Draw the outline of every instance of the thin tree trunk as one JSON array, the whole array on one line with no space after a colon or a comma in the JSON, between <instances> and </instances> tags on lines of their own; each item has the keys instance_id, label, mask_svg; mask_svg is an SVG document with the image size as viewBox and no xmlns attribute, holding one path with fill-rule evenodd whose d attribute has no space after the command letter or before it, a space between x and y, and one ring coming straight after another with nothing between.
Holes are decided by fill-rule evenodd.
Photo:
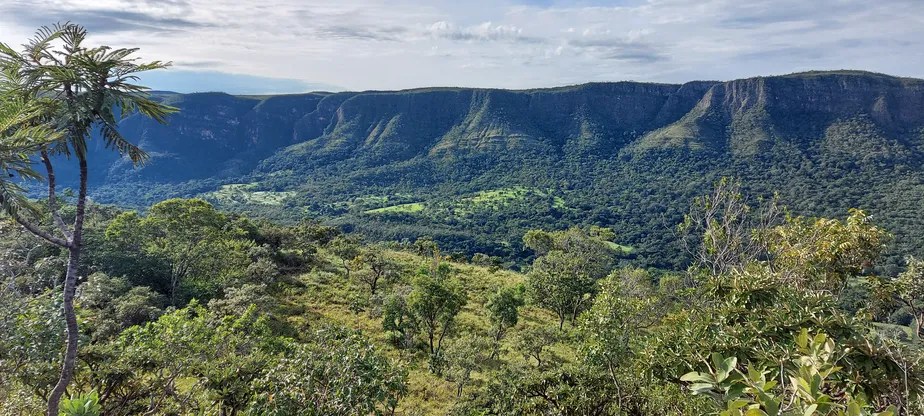
<instances>
[{"instance_id":1,"label":"thin tree trunk","mask_svg":"<svg viewBox=\"0 0 924 416\"><path fill-rule=\"evenodd\" d=\"M78 348L78 325L74 308L74 299L76 288L76 283L82 246L82 234L86 208L87 188L87 164L85 155L78 153L80 173L80 182L73 233L68 250L69 255L63 291L64 314L66 325L66 347L63 364L58 381L49 397L46 416L58 416L58 412L60 401L73 377L75 368Z\"/></svg>"},{"instance_id":2,"label":"thin tree trunk","mask_svg":"<svg viewBox=\"0 0 924 416\"><path fill-rule=\"evenodd\" d=\"M177 272L170 272L172 273L170 281L170 306L176 306L176 289L178 285L178 281L179 281Z\"/></svg>"},{"instance_id":3,"label":"thin tree trunk","mask_svg":"<svg viewBox=\"0 0 924 416\"><path fill-rule=\"evenodd\" d=\"M442 343L445 337L449 332L451 330L452 322L450 321L451 322L444 323L441 334L440 335L437 342L437 351L441 351L442 345Z\"/></svg>"},{"instance_id":4,"label":"thin tree trunk","mask_svg":"<svg viewBox=\"0 0 924 416\"><path fill-rule=\"evenodd\" d=\"M68 232L67 227L64 222L59 213L56 192L56 175L47 150L43 148L40 153L41 159L46 169L48 186L48 207L54 223L62 234L68 239L72 238L72 235Z\"/></svg>"},{"instance_id":5,"label":"thin tree trunk","mask_svg":"<svg viewBox=\"0 0 924 416\"><path fill-rule=\"evenodd\" d=\"M494 342L492 346L492 351L490 359L497 359L499 356L500 341L504 335L505 329L502 325L498 325L497 329L494 336Z\"/></svg>"},{"instance_id":6,"label":"thin tree trunk","mask_svg":"<svg viewBox=\"0 0 924 416\"><path fill-rule=\"evenodd\" d=\"M914 319L914 339L920 339L921 333L924 326L924 313L916 313Z\"/></svg>"}]
</instances>

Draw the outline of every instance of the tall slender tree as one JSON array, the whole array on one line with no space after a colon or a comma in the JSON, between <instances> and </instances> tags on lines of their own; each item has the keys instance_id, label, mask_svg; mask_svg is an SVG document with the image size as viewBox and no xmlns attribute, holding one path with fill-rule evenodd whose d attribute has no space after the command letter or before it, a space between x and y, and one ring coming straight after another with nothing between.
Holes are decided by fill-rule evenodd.
<instances>
[{"instance_id":1,"label":"tall slender tree","mask_svg":"<svg viewBox=\"0 0 924 416\"><path fill-rule=\"evenodd\" d=\"M111 48L107 46L90 46L86 44L87 31L79 25L67 23L40 28L21 53L5 44L0 44L0 61L3 65L9 89L24 100L37 106L42 110L32 121L24 122L24 126L51 125L62 132L62 137L40 143L35 150L46 171L47 187L47 207L54 228L46 229L36 217L15 209L23 200L19 192L0 194L2 205L17 222L36 235L68 251L68 259L63 287L63 309L66 326L66 347L59 379L48 399L47 416L57 416L59 403L73 377L77 355L78 327L74 307L78 268L83 247L83 233L87 199L89 139L98 131L107 149L116 150L136 165L145 162L146 154L120 134L117 127L120 119L138 113L163 123L174 109L153 99L147 94L148 88L136 84L139 73L169 66L165 61L141 62L134 58L137 48ZM72 224L66 224L60 212L52 155L62 155L77 162L79 174L75 213Z\"/></svg>"}]
</instances>

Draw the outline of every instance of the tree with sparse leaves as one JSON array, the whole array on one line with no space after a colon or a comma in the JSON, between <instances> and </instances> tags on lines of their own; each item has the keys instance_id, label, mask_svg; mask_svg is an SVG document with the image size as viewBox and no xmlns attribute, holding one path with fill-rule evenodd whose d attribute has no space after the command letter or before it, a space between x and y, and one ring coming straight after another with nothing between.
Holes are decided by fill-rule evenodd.
<instances>
[{"instance_id":1,"label":"tree with sparse leaves","mask_svg":"<svg viewBox=\"0 0 924 416\"><path fill-rule=\"evenodd\" d=\"M397 265L380 251L373 249L367 249L361 251L352 261L352 268L357 271L357 278L363 283L369 287L371 295L375 295L378 288L382 281L388 281L394 279L398 273L398 269ZM362 270L363 267L368 267L368 270Z\"/></svg>"},{"instance_id":2,"label":"tree with sparse leaves","mask_svg":"<svg viewBox=\"0 0 924 416\"><path fill-rule=\"evenodd\" d=\"M493 344L491 357L496 358L499 352L499 345L501 340L509 329L518 324L519 314L519 308L524 305L523 287L503 287L490 296L485 306L489 313L489 318L493 327Z\"/></svg>"},{"instance_id":3,"label":"tree with sparse leaves","mask_svg":"<svg viewBox=\"0 0 924 416\"><path fill-rule=\"evenodd\" d=\"M528 327L521 330L517 333L514 342L514 347L526 360L535 359L537 367L542 367L549 362L546 356L547 349L559 341L559 335L554 329L542 326L536 327Z\"/></svg>"},{"instance_id":4,"label":"tree with sparse leaves","mask_svg":"<svg viewBox=\"0 0 924 416\"><path fill-rule=\"evenodd\" d=\"M407 299L408 308L414 315L419 325L426 335L430 354L437 357L440 353L443 345L443 340L453 331L456 317L467 301L467 294L459 282L451 276L448 265L441 263L437 267L423 270L412 282L412 290Z\"/></svg>"},{"instance_id":5,"label":"tree with sparse leaves","mask_svg":"<svg viewBox=\"0 0 924 416\"><path fill-rule=\"evenodd\" d=\"M447 376L456 383L456 393L457 397L461 397L464 389L470 382L472 378L472 373L483 366L489 357L487 351L491 349L492 339L470 334L455 339L446 347L445 358L447 370Z\"/></svg>"},{"instance_id":6,"label":"tree with sparse leaves","mask_svg":"<svg viewBox=\"0 0 924 416\"><path fill-rule=\"evenodd\" d=\"M348 280L351 276L351 271L353 268L354 259L361 253L359 243L355 237L342 235L332 240L329 245L329 248L334 255L338 256L341 260L342 265L345 271L345 276Z\"/></svg>"}]
</instances>

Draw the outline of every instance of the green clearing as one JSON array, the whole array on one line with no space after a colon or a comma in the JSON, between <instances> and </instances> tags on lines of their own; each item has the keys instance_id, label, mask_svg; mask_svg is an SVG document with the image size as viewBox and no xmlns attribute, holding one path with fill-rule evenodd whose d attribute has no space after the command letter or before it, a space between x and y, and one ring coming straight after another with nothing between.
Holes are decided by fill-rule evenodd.
<instances>
[{"instance_id":1,"label":"green clearing","mask_svg":"<svg viewBox=\"0 0 924 416\"><path fill-rule=\"evenodd\" d=\"M460 207L467 205L473 205L477 207L487 206L491 208L500 207L515 201L520 201L532 196L542 198L546 198L551 196L551 192L547 192L534 188L517 186L513 187L481 191L472 196L462 198L456 205ZM561 209L565 208L565 201L560 197L554 195L552 206L557 209Z\"/></svg>"},{"instance_id":2,"label":"green clearing","mask_svg":"<svg viewBox=\"0 0 924 416\"><path fill-rule=\"evenodd\" d=\"M532 190L524 187L512 187L493 190L488 190L479 192L471 197L461 199L464 201L469 201L475 204L485 204L506 202L510 200L516 200L523 199Z\"/></svg>"},{"instance_id":3,"label":"green clearing","mask_svg":"<svg viewBox=\"0 0 924 416\"><path fill-rule=\"evenodd\" d=\"M419 202L409 203L403 204L384 207L365 211L365 213L370 214L377 214L400 213L416 213L420 212L424 210L424 204Z\"/></svg>"},{"instance_id":4,"label":"green clearing","mask_svg":"<svg viewBox=\"0 0 924 416\"><path fill-rule=\"evenodd\" d=\"M454 200L438 202L432 201L405 203L365 210L364 214L394 214L421 213L425 211L432 214L440 214L451 211L456 214L471 214L477 211L492 210L500 210L512 204L530 199L548 199L553 194L534 188L517 186L512 187L481 191ZM354 200L352 205L358 205L371 204L376 205L388 203L392 198L385 196L365 196ZM563 209L567 206L561 197L555 196L551 198L551 206L556 209Z\"/></svg>"},{"instance_id":5,"label":"green clearing","mask_svg":"<svg viewBox=\"0 0 924 416\"><path fill-rule=\"evenodd\" d=\"M631 246L619 244L614 242L606 242L606 244L614 250L622 252L624 254L630 254L635 251L635 248Z\"/></svg>"},{"instance_id":6,"label":"green clearing","mask_svg":"<svg viewBox=\"0 0 924 416\"><path fill-rule=\"evenodd\" d=\"M278 192L274 191L254 191L259 185L255 183L247 184L231 184L223 185L216 191L205 195L205 199L213 199L222 204L250 204L275 206L282 205L287 198L294 196L297 192L291 191Z\"/></svg>"}]
</instances>

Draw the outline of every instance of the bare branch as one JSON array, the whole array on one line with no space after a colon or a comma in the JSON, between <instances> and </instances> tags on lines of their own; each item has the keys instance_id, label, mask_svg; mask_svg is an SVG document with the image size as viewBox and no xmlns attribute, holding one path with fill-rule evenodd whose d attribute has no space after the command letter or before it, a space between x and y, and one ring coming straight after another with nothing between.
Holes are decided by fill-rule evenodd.
<instances>
[{"instance_id":1,"label":"bare branch","mask_svg":"<svg viewBox=\"0 0 924 416\"><path fill-rule=\"evenodd\" d=\"M33 234L42 238L53 244L57 245L64 248L68 248L72 245L69 241L59 238L44 230L22 217L16 212L11 212L9 213L14 220Z\"/></svg>"}]
</instances>

